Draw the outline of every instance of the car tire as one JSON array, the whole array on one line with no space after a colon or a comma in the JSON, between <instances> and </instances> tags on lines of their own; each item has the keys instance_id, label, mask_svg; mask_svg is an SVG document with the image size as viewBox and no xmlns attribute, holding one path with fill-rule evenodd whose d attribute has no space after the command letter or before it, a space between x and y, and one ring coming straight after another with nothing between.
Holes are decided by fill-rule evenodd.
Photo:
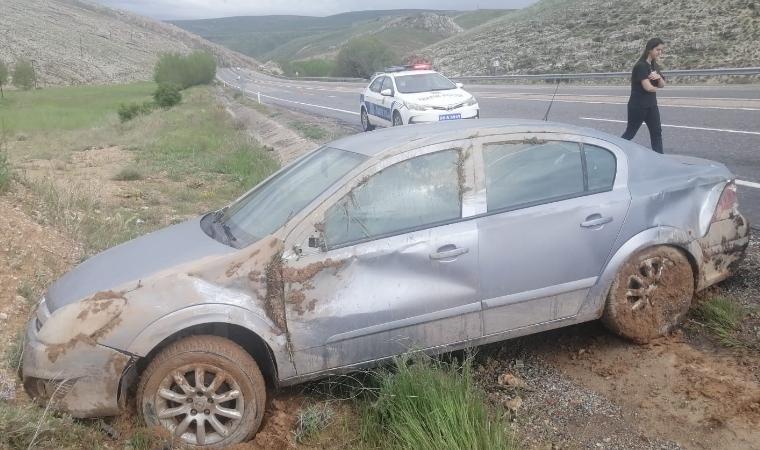
<instances>
[{"instance_id":1,"label":"car tire","mask_svg":"<svg viewBox=\"0 0 760 450\"><path fill-rule=\"evenodd\" d=\"M158 354L143 372L137 391L138 410L148 426L162 426L175 436L189 444L204 448L214 449L247 441L258 431L264 414L266 395L264 379L254 359L241 346L218 336L200 335L186 338L169 345ZM203 389L197 389L196 376L199 372L203 374ZM202 430L198 425L203 422Z\"/></svg>"},{"instance_id":2,"label":"car tire","mask_svg":"<svg viewBox=\"0 0 760 450\"><path fill-rule=\"evenodd\" d=\"M403 124L403 120L399 112L398 111L394 111L392 118L393 118L392 123L393 126L402 126Z\"/></svg>"},{"instance_id":3,"label":"car tire","mask_svg":"<svg viewBox=\"0 0 760 450\"><path fill-rule=\"evenodd\" d=\"M694 276L691 265L683 252L673 247L665 246L658 246L642 250L634 254L620 267L611 286L601 321L613 332L637 343L644 344L655 338L667 335L682 323L690 306L694 291Z\"/></svg>"},{"instance_id":4,"label":"car tire","mask_svg":"<svg viewBox=\"0 0 760 450\"><path fill-rule=\"evenodd\" d=\"M367 131L371 131L375 129L375 126L370 123L368 118L368 114L365 108L362 107L361 110L361 115L360 113L362 127L365 132Z\"/></svg>"}]
</instances>

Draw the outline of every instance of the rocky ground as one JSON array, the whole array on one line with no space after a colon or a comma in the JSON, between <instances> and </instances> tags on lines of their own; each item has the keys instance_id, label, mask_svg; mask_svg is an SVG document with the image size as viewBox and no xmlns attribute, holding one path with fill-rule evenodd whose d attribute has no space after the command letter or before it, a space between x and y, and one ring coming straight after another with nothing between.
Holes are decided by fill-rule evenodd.
<instances>
[{"instance_id":1,"label":"rocky ground","mask_svg":"<svg viewBox=\"0 0 760 450\"><path fill-rule=\"evenodd\" d=\"M709 294L720 292L740 302L749 312L736 336L742 345L731 348L721 345L692 313L682 331L642 347L616 338L597 323L589 323L480 348L477 357L477 377L492 403L502 406L518 436L520 449L647 449L658 450L695 449L760 449L760 241L754 237L746 258L737 274ZM77 243L46 226L41 226L19 206L32 195L17 184L11 193L0 197L0 344L7 349L26 322L36 294L27 287L29 280L52 279L75 264L80 254ZM289 123L317 125L326 131L321 143L357 131L356 124L345 124L273 106L266 111L238 101L220 90L219 99L232 115L285 163L320 144L288 128ZM310 447L294 443L292 432L301 408L318 400L301 394L311 388L307 386L270 393L264 424L255 440L238 448L271 449L345 447L345 439ZM24 401L25 395L17 386L11 369L0 370L0 401ZM88 175L104 185L114 183L107 174L99 175L90 164ZM115 421L113 425L127 432L131 421ZM325 433L343 434L338 423Z\"/></svg>"}]
</instances>

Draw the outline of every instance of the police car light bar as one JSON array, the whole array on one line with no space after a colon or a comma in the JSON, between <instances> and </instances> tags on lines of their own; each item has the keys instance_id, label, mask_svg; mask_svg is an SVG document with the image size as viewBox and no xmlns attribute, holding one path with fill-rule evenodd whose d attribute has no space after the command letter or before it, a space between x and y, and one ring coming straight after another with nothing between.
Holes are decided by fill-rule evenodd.
<instances>
[{"instance_id":1,"label":"police car light bar","mask_svg":"<svg viewBox=\"0 0 760 450\"><path fill-rule=\"evenodd\" d=\"M415 64L400 66L394 66L386 67L384 70L386 73L397 72L408 70L426 70L430 69L430 63L417 63Z\"/></svg>"}]
</instances>

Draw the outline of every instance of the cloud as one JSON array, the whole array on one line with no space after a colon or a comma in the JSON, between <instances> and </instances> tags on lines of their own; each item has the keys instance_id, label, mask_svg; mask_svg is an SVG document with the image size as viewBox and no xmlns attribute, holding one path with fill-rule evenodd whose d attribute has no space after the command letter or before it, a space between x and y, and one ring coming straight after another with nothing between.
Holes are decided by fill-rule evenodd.
<instances>
[{"instance_id":1,"label":"cloud","mask_svg":"<svg viewBox=\"0 0 760 450\"><path fill-rule=\"evenodd\" d=\"M365 1L357 0L291 0L287 1L277 0L221 0L129 0L97 0L98 3L150 17L165 20L178 19L195 19L258 15L284 15L327 16L346 12L363 10L414 9L463 10L482 9L521 8L535 2L536 0L456 0L418 0L412 6L408 0Z\"/></svg>"}]
</instances>

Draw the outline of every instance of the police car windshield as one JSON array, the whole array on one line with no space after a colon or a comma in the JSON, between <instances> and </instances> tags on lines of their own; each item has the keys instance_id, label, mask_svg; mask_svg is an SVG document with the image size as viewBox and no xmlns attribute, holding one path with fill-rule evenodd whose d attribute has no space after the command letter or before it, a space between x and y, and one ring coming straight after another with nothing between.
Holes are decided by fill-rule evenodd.
<instances>
[{"instance_id":1,"label":"police car windshield","mask_svg":"<svg viewBox=\"0 0 760 450\"><path fill-rule=\"evenodd\" d=\"M426 73L419 74L396 76L395 79L398 92L406 94L427 92L434 91L456 89L456 85L443 76L437 73Z\"/></svg>"}]
</instances>

